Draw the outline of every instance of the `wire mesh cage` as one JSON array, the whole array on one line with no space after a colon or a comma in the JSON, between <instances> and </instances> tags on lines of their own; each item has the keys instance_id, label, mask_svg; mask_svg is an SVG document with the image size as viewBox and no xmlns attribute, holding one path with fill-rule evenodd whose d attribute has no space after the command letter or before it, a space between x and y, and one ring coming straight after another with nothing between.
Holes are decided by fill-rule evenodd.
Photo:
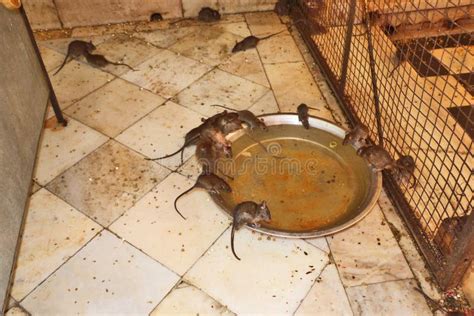
<instances>
[{"instance_id":1,"label":"wire mesh cage","mask_svg":"<svg viewBox=\"0 0 474 316\"><path fill-rule=\"evenodd\" d=\"M467 267L471 264L474 250L473 215L473 179L474 95L474 41L472 37L474 26L474 6L470 0L432 0L420 1L410 0L300 0L292 11L293 18L313 54L325 72L348 117L354 124L360 122L369 127L372 141L381 145L394 157L409 155L415 160L416 186L393 172L384 172L384 182L389 194L405 220L441 286L446 288L457 284Z\"/></svg>"}]
</instances>

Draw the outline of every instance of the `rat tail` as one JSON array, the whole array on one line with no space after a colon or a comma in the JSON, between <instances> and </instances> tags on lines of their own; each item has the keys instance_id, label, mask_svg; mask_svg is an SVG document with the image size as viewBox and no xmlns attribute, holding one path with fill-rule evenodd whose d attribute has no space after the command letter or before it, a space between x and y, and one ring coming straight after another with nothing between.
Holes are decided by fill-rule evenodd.
<instances>
[{"instance_id":1,"label":"rat tail","mask_svg":"<svg viewBox=\"0 0 474 316\"><path fill-rule=\"evenodd\" d=\"M186 220L186 219L180 212L177 207L177 202L180 198L188 193L195 188L195 185L192 186L192 187L187 190L183 192L177 197L176 198L174 202L174 207L176 211L182 218Z\"/></svg>"},{"instance_id":2,"label":"rat tail","mask_svg":"<svg viewBox=\"0 0 474 316\"><path fill-rule=\"evenodd\" d=\"M223 105L217 104L213 104L210 106L215 107L220 107L228 110L235 111L239 111L237 110Z\"/></svg>"},{"instance_id":3,"label":"rat tail","mask_svg":"<svg viewBox=\"0 0 474 316\"><path fill-rule=\"evenodd\" d=\"M240 261L241 260L236 253L234 247L234 238L236 227L236 218L234 213L231 234L231 249L233 254L236 259Z\"/></svg>"},{"instance_id":4,"label":"rat tail","mask_svg":"<svg viewBox=\"0 0 474 316\"><path fill-rule=\"evenodd\" d=\"M144 158L147 160L153 160L151 161L159 160L171 157L181 152L181 165L183 162L183 152L186 147L200 136L198 135L196 135L196 136L186 141L185 142L178 150L172 153L161 157L155 158Z\"/></svg>"},{"instance_id":5,"label":"rat tail","mask_svg":"<svg viewBox=\"0 0 474 316\"><path fill-rule=\"evenodd\" d=\"M259 39L260 40L262 40L267 39L271 37L279 34L285 31L286 30L282 30L282 31L269 35Z\"/></svg>"},{"instance_id":6,"label":"rat tail","mask_svg":"<svg viewBox=\"0 0 474 316\"><path fill-rule=\"evenodd\" d=\"M63 62L59 68L53 75L53 76L57 74L65 65L66 63L69 58L70 54L69 53L69 49L67 53L67 54Z\"/></svg>"}]
</instances>

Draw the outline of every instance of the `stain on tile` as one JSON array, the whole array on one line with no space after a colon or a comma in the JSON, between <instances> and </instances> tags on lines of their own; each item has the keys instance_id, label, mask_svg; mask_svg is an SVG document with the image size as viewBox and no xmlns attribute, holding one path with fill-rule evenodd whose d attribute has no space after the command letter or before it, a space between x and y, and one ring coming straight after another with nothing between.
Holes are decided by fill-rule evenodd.
<instances>
[{"instance_id":1,"label":"stain on tile","mask_svg":"<svg viewBox=\"0 0 474 316\"><path fill-rule=\"evenodd\" d=\"M165 177L170 171L153 162L145 160L143 156L136 153L115 141L111 140L51 182L47 187L51 191L84 213L104 226L108 225L120 216Z\"/></svg>"},{"instance_id":2,"label":"stain on tile","mask_svg":"<svg viewBox=\"0 0 474 316\"><path fill-rule=\"evenodd\" d=\"M368 285L347 288L347 294L351 303L354 315L418 315L433 315L422 295L413 288L417 286L414 280L401 280L399 281L386 282Z\"/></svg>"},{"instance_id":3,"label":"stain on tile","mask_svg":"<svg viewBox=\"0 0 474 316\"><path fill-rule=\"evenodd\" d=\"M205 65L186 57L167 50L165 50L138 66L135 71L129 72L124 75L123 79L134 83L144 88L156 93L165 98L170 98L188 86L211 69L211 66Z\"/></svg>"},{"instance_id":4,"label":"stain on tile","mask_svg":"<svg viewBox=\"0 0 474 316\"><path fill-rule=\"evenodd\" d=\"M266 39L260 41L257 47L258 51L263 63L277 63L302 62L303 60L302 56L299 51L292 37L288 32L283 32L285 33L278 34ZM268 36L276 33L272 31L272 33L261 36L262 37Z\"/></svg>"},{"instance_id":5,"label":"stain on tile","mask_svg":"<svg viewBox=\"0 0 474 316\"><path fill-rule=\"evenodd\" d=\"M204 63L214 66L218 65L226 60L231 54L232 47L241 39L241 37L232 33L227 32L219 25L208 26L204 24L204 26L197 28L195 32L185 37L169 48L171 50L198 61Z\"/></svg>"},{"instance_id":6,"label":"stain on tile","mask_svg":"<svg viewBox=\"0 0 474 316\"><path fill-rule=\"evenodd\" d=\"M161 157L174 152L180 148L184 143L185 134L193 128L201 124L201 120L198 114L173 102L168 102L158 108L133 125L122 133L116 139L124 144L150 158L154 158ZM172 169L177 168L180 164L180 154L157 161L160 164ZM188 146L184 152L184 160L188 159L194 152L195 146Z\"/></svg>"},{"instance_id":7,"label":"stain on tile","mask_svg":"<svg viewBox=\"0 0 474 316\"><path fill-rule=\"evenodd\" d=\"M230 224L229 218L223 213L204 190L197 189L184 196L178 201L177 206L180 211L188 220L184 220L174 209L174 199L195 183L179 174L171 174L152 191L145 196L133 207L129 210L116 222L110 228L115 233L180 275L184 274L202 255L215 240ZM166 240L166 243L157 243L157 240Z\"/></svg>"},{"instance_id":8,"label":"stain on tile","mask_svg":"<svg viewBox=\"0 0 474 316\"><path fill-rule=\"evenodd\" d=\"M198 29L195 27L178 27L180 28L160 29L148 32L144 32L134 33L134 36L140 38L149 43L156 46L163 48L167 48L174 44L182 38L196 31Z\"/></svg>"},{"instance_id":9,"label":"stain on tile","mask_svg":"<svg viewBox=\"0 0 474 316\"><path fill-rule=\"evenodd\" d=\"M182 282L175 287L155 309L150 315L152 316L165 315L195 315L193 314L202 315L235 315L224 306L205 293L193 286L184 282Z\"/></svg>"},{"instance_id":10,"label":"stain on tile","mask_svg":"<svg viewBox=\"0 0 474 316\"><path fill-rule=\"evenodd\" d=\"M120 79L116 79L87 96L67 109L65 113L105 134L110 137L114 137L145 115L163 103L165 99L126 81Z\"/></svg>"},{"instance_id":11,"label":"stain on tile","mask_svg":"<svg viewBox=\"0 0 474 316\"><path fill-rule=\"evenodd\" d=\"M175 97L175 102L187 107L204 115L210 116L223 110L217 107L212 107L213 104L219 104L239 110L246 109L253 105L259 98L268 91L268 88L225 72L219 70L215 70L207 74Z\"/></svg>"},{"instance_id":12,"label":"stain on tile","mask_svg":"<svg viewBox=\"0 0 474 316\"><path fill-rule=\"evenodd\" d=\"M104 314L115 315L119 314L128 315L147 315L179 280L178 276L135 248L119 239L109 232L105 231L96 237L25 299L21 304L34 315L57 315L86 314L93 315Z\"/></svg>"},{"instance_id":13,"label":"stain on tile","mask_svg":"<svg viewBox=\"0 0 474 316\"><path fill-rule=\"evenodd\" d=\"M19 253L11 295L18 301L22 300L25 296L44 280L62 264L100 231L101 227L60 199L46 190L42 189L32 196L26 218L22 241Z\"/></svg>"},{"instance_id":14,"label":"stain on tile","mask_svg":"<svg viewBox=\"0 0 474 316\"><path fill-rule=\"evenodd\" d=\"M59 130L51 129L45 129L41 139L35 168L34 179L39 184L43 186L91 152L107 141L107 137L99 133L77 121L68 117L68 126Z\"/></svg>"}]
</instances>

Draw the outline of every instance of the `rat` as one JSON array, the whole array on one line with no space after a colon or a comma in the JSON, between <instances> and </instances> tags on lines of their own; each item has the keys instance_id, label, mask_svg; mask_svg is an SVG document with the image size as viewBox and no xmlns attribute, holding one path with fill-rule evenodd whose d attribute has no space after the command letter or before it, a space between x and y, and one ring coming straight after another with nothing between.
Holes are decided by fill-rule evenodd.
<instances>
[{"instance_id":1,"label":"rat","mask_svg":"<svg viewBox=\"0 0 474 316\"><path fill-rule=\"evenodd\" d=\"M232 53L234 53L247 50L249 49L256 48L258 43L262 40L264 40L281 33L285 30L282 30L282 31L272 34L262 38L259 38L253 35L245 37L242 41L236 43L232 50Z\"/></svg>"},{"instance_id":2,"label":"rat","mask_svg":"<svg viewBox=\"0 0 474 316\"><path fill-rule=\"evenodd\" d=\"M401 155L396 161L396 163L398 167L399 175L396 180L400 180L407 179L407 181L413 178L413 183L410 187L410 188L414 188L415 187L417 183L417 179L414 173L416 165L416 164L413 158L409 155Z\"/></svg>"},{"instance_id":3,"label":"rat","mask_svg":"<svg viewBox=\"0 0 474 316\"><path fill-rule=\"evenodd\" d=\"M252 201L246 201L238 204L233 210L233 220L231 234L231 246L232 252L236 259L241 260L237 255L234 248L234 239L235 231L246 225L256 228L260 227L260 222L267 222L267 223L271 221L271 214L266 202L267 201L262 201L262 203L258 204Z\"/></svg>"},{"instance_id":4,"label":"rat","mask_svg":"<svg viewBox=\"0 0 474 316\"><path fill-rule=\"evenodd\" d=\"M182 218L186 220L186 219L179 211L177 207L177 202L180 198L196 188L201 188L205 190L212 195L219 195L223 192L231 193L232 191L231 187L227 183L227 182L218 176L212 173L207 174L203 172L197 179L195 184L190 188L182 193L176 198L174 202L174 206L176 211Z\"/></svg>"},{"instance_id":5,"label":"rat","mask_svg":"<svg viewBox=\"0 0 474 316\"><path fill-rule=\"evenodd\" d=\"M69 43L67 53L65 58L62 64L59 68L53 75L56 75L64 66L67 62L70 57L73 58L77 58L81 56L85 56L90 53L96 49L96 46L90 41L88 42L80 40L74 40Z\"/></svg>"},{"instance_id":6,"label":"rat","mask_svg":"<svg viewBox=\"0 0 474 316\"><path fill-rule=\"evenodd\" d=\"M203 7L199 12L197 17L198 21L210 23L210 22L214 22L218 21L222 18L221 17L220 13L216 10L209 7ZM172 22L169 24L172 25L178 23L184 20L187 20L187 18L183 18Z\"/></svg>"},{"instance_id":7,"label":"rat","mask_svg":"<svg viewBox=\"0 0 474 316\"><path fill-rule=\"evenodd\" d=\"M168 158L173 156L181 152L181 164L183 163L184 157L183 158L185 148L192 145L196 145L199 141L201 132L206 128L210 126L214 125L222 131L226 135L231 132L236 130L237 127L241 128L240 123L236 126L235 120L239 117L237 114L224 111L213 116L209 118L202 120L202 124L190 130L185 136L185 142L179 149L172 153L161 157L155 158L146 158L146 160L159 160Z\"/></svg>"},{"instance_id":8,"label":"rat","mask_svg":"<svg viewBox=\"0 0 474 316\"><path fill-rule=\"evenodd\" d=\"M238 118L244 123L249 126L250 130L253 130L257 128L264 130L267 130L267 127L264 122L254 115L251 111L247 110L238 110L222 105L218 104L215 104L210 106L219 107L229 110L234 111L238 114Z\"/></svg>"},{"instance_id":9,"label":"rat","mask_svg":"<svg viewBox=\"0 0 474 316\"><path fill-rule=\"evenodd\" d=\"M113 62L106 59L105 56L97 54L92 54L88 53L87 55L86 53L86 60L91 64L101 68L106 66L109 64L120 66L125 66L134 71L136 70L127 64L123 63L121 63Z\"/></svg>"},{"instance_id":10,"label":"rat","mask_svg":"<svg viewBox=\"0 0 474 316\"><path fill-rule=\"evenodd\" d=\"M342 143L343 145L352 144L356 149L360 149L362 147L367 146L367 142L369 135L369 129L364 124L360 123L347 133L346 134L344 138Z\"/></svg>"},{"instance_id":11,"label":"rat","mask_svg":"<svg viewBox=\"0 0 474 316\"><path fill-rule=\"evenodd\" d=\"M196 149L196 155L198 163L202 165L203 173L208 174L215 173L219 172L227 178L233 181L233 177L227 175L221 170L220 165L220 158L228 158L232 157L232 152L230 147L219 147L215 144L209 140L205 140L198 143Z\"/></svg>"},{"instance_id":12,"label":"rat","mask_svg":"<svg viewBox=\"0 0 474 316\"><path fill-rule=\"evenodd\" d=\"M309 129L309 116L308 111L309 113L309 108L306 104L302 103L297 108L297 112L299 121L300 121L305 129Z\"/></svg>"},{"instance_id":13,"label":"rat","mask_svg":"<svg viewBox=\"0 0 474 316\"><path fill-rule=\"evenodd\" d=\"M162 15L159 13L153 13L150 18L150 21L153 22L162 21L163 19Z\"/></svg>"}]
</instances>

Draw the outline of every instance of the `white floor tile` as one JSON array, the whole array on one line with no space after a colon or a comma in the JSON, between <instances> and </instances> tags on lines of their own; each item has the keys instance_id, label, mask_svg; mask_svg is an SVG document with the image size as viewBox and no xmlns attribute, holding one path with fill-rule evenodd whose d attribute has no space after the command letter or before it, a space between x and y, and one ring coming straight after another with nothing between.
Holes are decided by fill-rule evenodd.
<instances>
[{"instance_id":1,"label":"white floor tile","mask_svg":"<svg viewBox=\"0 0 474 316\"><path fill-rule=\"evenodd\" d=\"M235 75L267 87L270 87L263 67L260 60L258 52L254 49L240 52L234 54L220 65L219 69L223 70Z\"/></svg>"},{"instance_id":2,"label":"white floor tile","mask_svg":"<svg viewBox=\"0 0 474 316\"><path fill-rule=\"evenodd\" d=\"M24 307L34 315L70 315L74 314L103 315L142 315L150 313L153 309L176 283L179 278L172 272L123 241L106 231L93 240L23 301Z\"/></svg>"},{"instance_id":3,"label":"white floor tile","mask_svg":"<svg viewBox=\"0 0 474 316\"><path fill-rule=\"evenodd\" d=\"M352 287L347 289L347 294L351 303L354 315L392 315L396 316L401 315L433 315L422 295L413 288L417 286L414 280L402 280L398 281L386 282L363 286Z\"/></svg>"},{"instance_id":4,"label":"white floor tile","mask_svg":"<svg viewBox=\"0 0 474 316\"><path fill-rule=\"evenodd\" d=\"M102 87L68 108L65 113L110 137L114 137L145 115L163 103L165 99L126 81L120 79L116 79Z\"/></svg>"},{"instance_id":5,"label":"white floor tile","mask_svg":"<svg viewBox=\"0 0 474 316\"><path fill-rule=\"evenodd\" d=\"M232 254L230 247L230 228L191 269L184 278L227 306L234 312L238 314L266 314L277 315L291 314L295 311L304 295L308 292L322 268L328 261L327 254L301 240L281 239L268 238L244 228L235 233L235 247L237 254L241 257L241 261L236 260Z\"/></svg>"},{"instance_id":6,"label":"white floor tile","mask_svg":"<svg viewBox=\"0 0 474 316\"><path fill-rule=\"evenodd\" d=\"M32 196L29 207L16 269L12 291L12 295L16 300L20 301L64 262L101 230L100 226L45 189L42 189Z\"/></svg>"},{"instance_id":7,"label":"white floor tile","mask_svg":"<svg viewBox=\"0 0 474 316\"><path fill-rule=\"evenodd\" d=\"M200 115L173 102L167 102L165 105L160 107L149 114L126 130L115 139L148 157L153 158L164 156L174 152L180 148L184 143L184 137L187 132L201 124ZM174 169L180 165L180 153L172 157L156 161L160 164ZM186 149L184 155L185 160L194 154L194 145Z\"/></svg>"},{"instance_id":8,"label":"white floor tile","mask_svg":"<svg viewBox=\"0 0 474 316\"><path fill-rule=\"evenodd\" d=\"M106 227L132 206L144 195L169 174L169 170L153 162L145 160L143 156L136 153L118 142L111 140L51 182L47 188L82 212Z\"/></svg>"},{"instance_id":9,"label":"white floor tile","mask_svg":"<svg viewBox=\"0 0 474 316\"><path fill-rule=\"evenodd\" d=\"M188 86L211 69L211 66L206 65L186 57L167 50L165 50L135 68L138 71L132 71L125 74L122 78L158 94L163 97L170 98Z\"/></svg>"},{"instance_id":10,"label":"white floor tile","mask_svg":"<svg viewBox=\"0 0 474 316\"><path fill-rule=\"evenodd\" d=\"M210 116L223 110L222 108L210 106L215 104L219 104L240 110L249 108L253 104L268 91L268 88L219 70L214 70L203 77L186 89L181 92L174 98L175 102L194 110L204 115Z\"/></svg>"},{"instance_id":11,"label":"white floor tile","mask_svg":"<svg viewBox=\"0 0 474 316\"><path fill-rule=\"evenodd\" d=\"M175 173L168 177L138 203L124 214L118 221L111 226L111 230L168 267L179 274L184 274L229 225L229 220L211 199L208 193L201 189L197 189L182 197L177 204L179 210L188 220L183 220L174 208L174 201L177 196L192 186L195 182Z\"/></svg>"}]
</instances>

